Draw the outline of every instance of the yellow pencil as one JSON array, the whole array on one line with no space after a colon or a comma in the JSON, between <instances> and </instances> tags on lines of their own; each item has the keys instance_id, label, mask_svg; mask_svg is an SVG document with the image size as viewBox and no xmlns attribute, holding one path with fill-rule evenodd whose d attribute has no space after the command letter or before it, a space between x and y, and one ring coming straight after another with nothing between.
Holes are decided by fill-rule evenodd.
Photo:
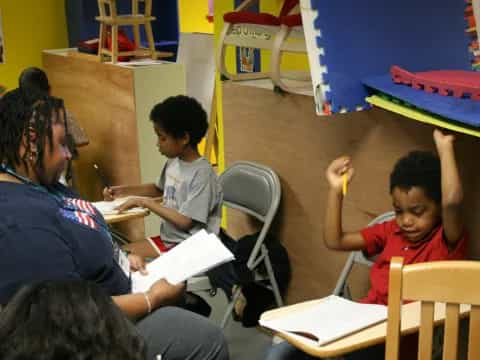
<instances>
[{"instance_id":1,"label":"yellow pencil","mask_svg":"<svg viewBox=\"0 0 480 360\"><path fill-rule=\"evenodd\" d=\"M346 171L343 175L343 180L342 193L344 197L347 193L347 185L348 183L347 178L347 174Z\"/></svg>"}]
</instances>

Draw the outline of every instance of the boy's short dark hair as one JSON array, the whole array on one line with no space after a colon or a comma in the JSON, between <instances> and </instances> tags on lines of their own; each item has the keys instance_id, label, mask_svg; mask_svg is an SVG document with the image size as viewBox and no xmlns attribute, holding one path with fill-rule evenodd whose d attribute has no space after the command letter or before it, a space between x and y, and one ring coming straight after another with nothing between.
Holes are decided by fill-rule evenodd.
<instances>
[{"instance_id":1,"label":"boy's short dark hair","mask_svg":"<svg viewBox=\"0 0 480 360\"><path fill-rule=\"evenodd\" d=\"M150 114L150 120L162 128L165 132L178 139L182 137L187 133L190 137L190 146L195 147L201 140L205 136L208 126L207 114L198 101L194 98L182 95L179 95L168 98L164 101L154 106Z\"/></svg>"},{"instance_id":2,"label":"boy's short dark hair","mask_svg":"<svg viewBox=\"0 0 480 360\"><path fill-rule=\"evenodd\" d=\"M427 197L439 204L441 203L441 168L439 158L433 153L425 151L412 151L405 156L399 159L395 165L390 177L390 194L397 187L403 189L408 190L415 186L423 189Z\"/></svg>"},{"instance_id":3,"label":"boy's short dark hair","mask_svg":"<svg viewBox=\"0 0 480 360\"><path fill-rule=\"evenodd\" d=\"M19 88L22 90L32 103L49 95L50 87L47 75L44 71L39 68L35 67L30 67L23 70L19 78Z\"/></svg>"}]
</instances>

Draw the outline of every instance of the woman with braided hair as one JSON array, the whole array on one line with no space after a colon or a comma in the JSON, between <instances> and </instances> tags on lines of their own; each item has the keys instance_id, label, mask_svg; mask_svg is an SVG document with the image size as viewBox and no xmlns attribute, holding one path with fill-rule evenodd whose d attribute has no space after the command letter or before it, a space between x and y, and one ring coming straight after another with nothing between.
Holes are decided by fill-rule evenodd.
<instances>
[{"instance_id":1,"label":"woman with braided hair","mask_svg":"<svg viewBox=\"0 0 480 360\"><path fill-rule=\"evenodd\" d=\"M184 285L173 286L164 280L159 280L145 293L130 294L131 287L129 279L121 265L124 254L112 240L110 233L101 215L89 202L80 199L70 190L58 183L58 179L71 155L67 145L65 115L63 100L47 96L32 106L19 89L7 93L0 100L0 247L4 255L0 264L0 305L6 305L21 286L44 280L90 280L102 287L124 314L136 322L136 327L147 344L147 359L155 359L159 353L163 359L228 359L228 354L222 332L203 318L179 308L164 306L174 303L184 291Z\"/></svg>"}]
</instances>

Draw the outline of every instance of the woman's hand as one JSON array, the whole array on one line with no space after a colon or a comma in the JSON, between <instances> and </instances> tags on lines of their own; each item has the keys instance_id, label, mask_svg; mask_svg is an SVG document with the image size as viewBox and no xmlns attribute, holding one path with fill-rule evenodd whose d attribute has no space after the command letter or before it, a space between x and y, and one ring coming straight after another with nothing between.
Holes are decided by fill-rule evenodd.
<instances>
[{"instance_id":1,"label":"woman's hand","mask_svg":"<svg viewBox=\"0 0 480 360\"><path fill-rule=\"evenodd\" d=\"M152 307L156 308L161 305L167 305L175 303L185 291L185 283L183 282L177 285L173 285L168 282L164 279L160 279L153 284L147 292L147 294L152 302Z\"/></svg>"},{"instance_id":2,"label":"woman's hand","mask_svg":"<svg viewBox=\"0 0 480 360\"><path fill-rule=\"evenodd\" d=\"M145 266L145 262L144 258L138 255L132 254L128 254L128 258L130 265L130 270L134 272L138 271L143 275L147 275L148 273Z\"/></svg>"},{"instance_id":3,"label":"woman's hand","mask_svg":"<svg viewBox=\"0 0 480 360\"><path fill-rule=\"evenodd\" d=\"M350 183L353 177L354 173L354 168L352 167L350 158L347 156L342 156L332 161L332 162L328 167L326 171L326 176L331 188L338 192L342 192L343 182L343 175L346 174L347 178L347 183Z\"/></svg>"}]
</instances>

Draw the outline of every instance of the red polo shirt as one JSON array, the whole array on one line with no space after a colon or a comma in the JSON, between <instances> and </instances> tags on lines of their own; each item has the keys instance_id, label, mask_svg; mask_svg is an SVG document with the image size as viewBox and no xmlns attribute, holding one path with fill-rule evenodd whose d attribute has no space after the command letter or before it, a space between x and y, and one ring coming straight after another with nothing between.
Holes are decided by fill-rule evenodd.
<instances>
[{"instance_id":1,"label":"red polo shirt","mask_svg":"<svg viewBox=\"0 0 480 360\"><path fill-rule=\"evenodd\" d=\"M439 225L428 238L420 242L414 243L409 241L404 238L399 227L394 219L392 220L363 229L361 233L365 241L365 248L364 253L369 257L379 254L370 272L370 277L371 287L366 297L359 301L363 303L382 304L387 304L388 300L388 282L390 261L393 256L402 256L405 264L444 260L460 260L466 257L467 233L464 234L454 249L450 251L447 246L443 234L443 226Z\"/></svg>"}]
</instances>

